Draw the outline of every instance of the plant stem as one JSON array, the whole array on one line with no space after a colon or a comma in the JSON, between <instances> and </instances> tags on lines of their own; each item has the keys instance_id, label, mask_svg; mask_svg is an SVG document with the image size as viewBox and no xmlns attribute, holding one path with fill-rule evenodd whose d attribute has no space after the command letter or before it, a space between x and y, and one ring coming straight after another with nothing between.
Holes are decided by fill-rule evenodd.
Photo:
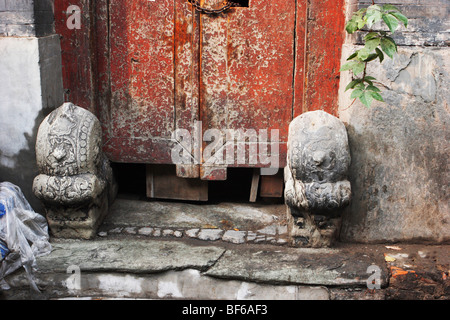
<instances>
[{"instance_id":1,"label":"plant stem","mask_svg":"<svg viewBox=\"0 0 450 320\"><path fill-rule=\"evenodd\" d=\"M363 72L362 78L364 81L364 79L366 75L366 71L368 62L365 62L365 66Z\"/></svg>"},{"instance_id":2,"label":"plant stem","mask_svg":"<svg viewBox=\"0 0 450 320\"><path fill-rule=\"evenodd\" d=\"M358 98L354 98L350 105L346 108L345 108L340 111L344 111L350 108L354 103L357 99Z\"/></svg>"}]
</instances>

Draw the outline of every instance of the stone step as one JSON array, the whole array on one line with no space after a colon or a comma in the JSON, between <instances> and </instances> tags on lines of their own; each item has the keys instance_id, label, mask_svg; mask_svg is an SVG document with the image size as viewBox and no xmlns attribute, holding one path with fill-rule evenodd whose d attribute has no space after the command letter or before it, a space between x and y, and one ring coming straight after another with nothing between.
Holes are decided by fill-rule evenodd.
<instances>
[{"instance_id":1,"label":"stone step","mask_svg":"<svg viewBox=\"0 0 450 320\"><path fill-rule=\"evenodd\" d=\"M133 235L145 237L157 237L192 238L207 241L224 241L236 244L251 243L285 245L287 241L286 208L284 204L270 205L266 204L234 203L204 204L200 205L189 203L116 199L108 215L99 230L98 235L102 237L110 236Z\"/></svg>"}]
</instances>

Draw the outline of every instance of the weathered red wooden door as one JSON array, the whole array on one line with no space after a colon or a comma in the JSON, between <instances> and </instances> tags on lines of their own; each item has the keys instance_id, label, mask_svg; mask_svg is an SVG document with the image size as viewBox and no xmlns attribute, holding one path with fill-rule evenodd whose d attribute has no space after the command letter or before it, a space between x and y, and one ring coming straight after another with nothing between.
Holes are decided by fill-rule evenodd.
<instances>
[{"instance_id":1,"label":"weathered red wooden door","mask_svg":"<svg viewBox=\"0 0 450 320\"><path fill-rule=\"evenodd\" d=\"M343 34L343 0L250 0L247 7L235 7L223 13L210 15L198 12L187 0L76 0L89 15L83 15L83 28L79 31L67 30L63 24L68 13L63 12L65 0L56 5L57 29L62 35L63 65L67 71L74 69L74 62L68 58L78 54L78 65L84 66L76 78L66 72L64 82L71 93L66 99L96 112L103 125L105 152L112 161L136 163L172 163L171 151L176 143L173 134L177 129L185 129L193 133L195 121L200 121L203 135L208 129L227 130L267 130L269 140L272 129L277 129L279 141L279 167L285 167L287 132L290 121L297 115L308 110L323 109L334 114L336 109L340 53ZM180 176L199 176L203 179L225 179L227 166L268 166L259 161L240 163L236 156L225 164L180 166ZM206 7L221 7L222 0L204 0L200 3ZM246 147L250 152L252 141L246 137ZM196 153L193 143L190 152ZM89 84L79 83L89 79ZM206 141L200 150L206 149Z\"/></svg>"}]
</instances>

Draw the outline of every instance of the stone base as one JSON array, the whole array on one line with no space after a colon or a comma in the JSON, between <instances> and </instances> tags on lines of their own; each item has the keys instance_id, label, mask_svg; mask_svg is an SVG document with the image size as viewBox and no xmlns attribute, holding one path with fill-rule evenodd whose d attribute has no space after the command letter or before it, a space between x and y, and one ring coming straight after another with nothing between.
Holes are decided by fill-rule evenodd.
<instances>
[{"instance_id":1,"label":"stone base","mask_svg":"<svg viewBox=\"0 0 450 320\"><path fill-rule=\"evenodd\" d=\"M320 215L315 215L307 213L306 212L301 215L295 212L292 216L291 210L295 210L287 206L287 222L289 241L289 245L295 247L310 247L314 248L331 247L338 237L341 221L341 217L331 218Z\"/></svg>"},{"instance_id":2,"label":"stone base","mask_svg":"<svg viewBox=\"0 0 450 320\"><path fill-rule=\"evenodd\" d=\"M98 228L106 216L109 210L109 203L107 194L105 192L94 202L87 205L76 208L60 207L47 207L47 220L52 236L58 238L91 239L96 235Z\"/></svg>"}]
</instances>

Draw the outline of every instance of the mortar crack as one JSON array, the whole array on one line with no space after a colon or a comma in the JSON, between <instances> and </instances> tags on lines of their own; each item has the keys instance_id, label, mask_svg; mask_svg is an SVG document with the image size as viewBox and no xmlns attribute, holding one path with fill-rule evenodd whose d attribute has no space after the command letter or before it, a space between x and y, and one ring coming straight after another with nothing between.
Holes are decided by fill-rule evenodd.
<instances>
[{"instance_id":1,"label":"mortar crack","mask_svg":"<svg viewBox=\"0 0 450 320\"><path fill-rule=\"evenodd\" d=\"M395 78L390 82L395 82L400 75L400 73L408 68L411 64L413 60L418 54L417 52L413 52L410 57L408 62L407 65L398 70L398 71L395 76Z\"/></svg>"},{"instance_id":2,"label":"mortar crack","mask_svg":"<svg viewBox=\"0 0 450 320\"><path fill-rule=\"evenodd\" d=\"M201 272L204 273L208 271L216 265L218 261L222 258L227 251L225 248L221 254L220 254L218 258L214 260L209 263L203 268L202 268Z\"/></svg>"}]
</instances>

